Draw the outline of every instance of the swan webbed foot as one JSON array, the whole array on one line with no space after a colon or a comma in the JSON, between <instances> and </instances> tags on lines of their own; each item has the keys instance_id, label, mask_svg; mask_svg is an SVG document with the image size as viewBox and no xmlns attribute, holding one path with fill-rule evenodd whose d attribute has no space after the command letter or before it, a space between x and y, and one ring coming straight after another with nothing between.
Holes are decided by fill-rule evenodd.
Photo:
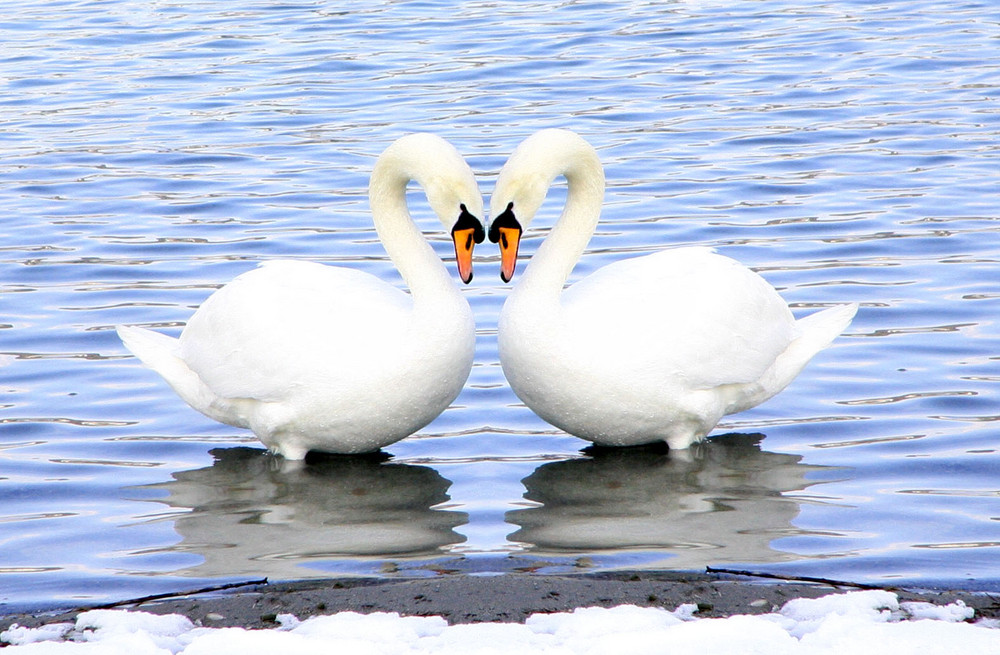
<instances>
[{"instance_id":1,"label":"swan webbed foot","mask_svg":"<svg viewBox=\"0 0 1000 655\"><path fill-rule=\"evenodd\" d=\"M666 442L662 441L657 442L628 446L610 446L597 444L593 444L582 449L580 453L596 459L621 456L666 455L671 451Z\"/></svg>"},{"instance_id":2,"label":"swan webbed foot","mask_svg":"<svg viewBox=\"0 0 1000 655\"><path fill-rule=\"evenodd\" d=\"M382 450L367 453L349 454L341 454L316 450L309 450L305 456L304 461L307 465L311 466L328 464L334 462L382 463L392 458L392 455Z\"/></svg>"}]
</instances>

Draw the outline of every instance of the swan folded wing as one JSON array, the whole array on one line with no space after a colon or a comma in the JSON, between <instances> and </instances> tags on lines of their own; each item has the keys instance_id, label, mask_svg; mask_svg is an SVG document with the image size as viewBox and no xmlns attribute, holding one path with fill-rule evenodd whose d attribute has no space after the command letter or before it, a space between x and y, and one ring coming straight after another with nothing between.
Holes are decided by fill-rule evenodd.
<instances>
[{"instance_id":1,"label":"swan folded wing","mask_svg":"<svg viewBox=\"0 0 1000 655\"><path fill-rule=\"evenodd\" d=\"M684 248L661 251L648 256L618 261L604 267L568 288L561 297L566 331L575 342L574 349L588 352L598 367L603 359L609 369L648 379L680 379L690 388L710 389L724 384L742 384L758 380L797 335L790 309L772 287L757 274L733 260L713 253L708 248Z\"/></svg>"},{"instance_id":2,"label":"swan folded wing","mask_svg":"<svg viewBox=\"0 0 1000 655\"><path fill-rule=\"evenodd\" d=\"M181 356L211 390L221 397L279 401L298 389L318 386L334 394L339 387L358 386L369 372L383 370L396 355L413 309L410 295L364 272L301 262L273 262L240 276L210 297L190 321L181 338Z\"/></svg>"}]
</instances>

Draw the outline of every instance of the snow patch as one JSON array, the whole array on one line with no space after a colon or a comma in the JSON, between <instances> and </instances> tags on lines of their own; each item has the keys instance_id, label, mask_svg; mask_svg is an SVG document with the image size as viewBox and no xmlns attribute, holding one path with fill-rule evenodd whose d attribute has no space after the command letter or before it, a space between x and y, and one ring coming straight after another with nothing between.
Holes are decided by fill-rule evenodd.
<instances>
[{"instance_id":1,"label":"snow patch","mask_svg":"<svg viewBox=\"0 0 1000 655\"><path fill-rule=\"evenodd\" d=\"M863 591L788 601L778 612L760 615L738 615L725 618L696 618L696 605L682 605L674 611L631 606L581 608L570 612L532 615L523 623L489 623L450 625L441 617L403 617L394 613L343 613L300 620L289 613L278 616L278 628L266 630L196 627L186 617L113 610L85 611L74 624L55 624L32 629L13 626L0 634L0 641L10 645L4 655L325 655L334 652L345 655L506 655L532 653L551 655L644 655L662 652L684 655L728 655L735 652L751 655L826 655L845 652L890 652L896 655L923 653L1000 653L1000 621L985 620L972 625L973 610L960 601L946 606L912 602L900 603L896 594L883 591Z\"/></svg>"}]
</instances>

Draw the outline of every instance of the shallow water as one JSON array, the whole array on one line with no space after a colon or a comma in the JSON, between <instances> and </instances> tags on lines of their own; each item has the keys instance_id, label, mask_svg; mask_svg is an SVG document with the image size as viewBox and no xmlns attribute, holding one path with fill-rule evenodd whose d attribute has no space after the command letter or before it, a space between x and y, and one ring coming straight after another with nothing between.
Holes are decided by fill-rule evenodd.
<instances>
[{"instance_id":1,"label":"shallow water","mask_svg":"<svg viewBox=\"0 0 1000 655\"><path fill-rule=\"evenodd\" d=\"M699 569L707 565L875 582L1000 588L999 313L1000 122L997 49L1000 26L991 3L736 2L516 3L360 2L347 11L320 2L118 2L21 2L2 17L3 123L0 129L0 351L10 356L0 382L0 608L120 599L221 581L355 574L414 575L511 570L576 571L628 567ZM604 219L573 279L617 259L673 245L710 245L763 273L799 314L844 301L863 303L854 324L782 394L756 409L726 419L709 442L689 453L580 453L586 443L550 428L519 403L503 382L495 347L496 316L506 294L492 248L479 248L475 281L465 290L478 319L478 352L469 384L452 408L416 436L388 448L389 461L323 461L303 469L269 457L248 432L213 423L185 406L158 377L128 355L112 330L117 323L142 324L175 334L210 291L269 257L300 258L353 267L398 282L369 222L365 185L374 157L401 133L427 129L450 139L469 159L487 196L506 156L529 132L554 125L575 129L600 149L609 181ZM564 196L556 188L535 225L551 224ZM413 193L414 212L435 229L422 196ZM531 230L521 252L533 253L542 231ZM433 234L442 257L452 258L447 237Z\"/></svg>"}]
</instances>

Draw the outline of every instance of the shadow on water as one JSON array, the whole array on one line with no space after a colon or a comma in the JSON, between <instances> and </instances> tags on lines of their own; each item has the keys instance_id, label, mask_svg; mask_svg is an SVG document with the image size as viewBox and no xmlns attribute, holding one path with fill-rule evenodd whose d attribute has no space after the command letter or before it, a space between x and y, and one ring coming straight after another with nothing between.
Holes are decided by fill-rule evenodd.
<instances>
[{"instance_id":1,"label":"shadow on water","mask_svg":"<svg viewBox=\"0 0 1000 655\"><path fill-rule=\"evenodd\" d=\"M196 553L205 559L200 565L177 573L196 576L264 575L276 579L308 576L310 564L337 558L408 558L440 555L442 547L465 541L453 528L469 522L466 512L432 509L447 500L451 483L432 468L386 461L387 456L349 457L311 457L306 463L286 461L263 450L241 447L211 450L216 460L210 467L173 473L173 481L140 487L165 491L168 496L157 501L189 512L173 519L175 528L183 540L167 550Z\"/></svg>"},{"instance_id":2,"label":"shadow on water","mask_svg":"<svg viewBox=\"0 0 1000 655\"><path fill-rule=\"evenodd\" d=\"M522 481L527 490L524 497L540 506L507 512L505 521L520 527L508 539L528 546L530 554L609 554L629 550L664 551L671 559L662 563L674 569L695 569L722 562L773 562L797 558L793 555L770 548L772 540L800 532L792 523L803 501L785 493L801 491L814 484L805 475L826 468L801 464L801 456L763 451L759 445L763 434L728 434L713 438L683 453L654 446L622 449L590 448L584 450L585 457L542 465Z\"/></svg>"}]
</instances>

